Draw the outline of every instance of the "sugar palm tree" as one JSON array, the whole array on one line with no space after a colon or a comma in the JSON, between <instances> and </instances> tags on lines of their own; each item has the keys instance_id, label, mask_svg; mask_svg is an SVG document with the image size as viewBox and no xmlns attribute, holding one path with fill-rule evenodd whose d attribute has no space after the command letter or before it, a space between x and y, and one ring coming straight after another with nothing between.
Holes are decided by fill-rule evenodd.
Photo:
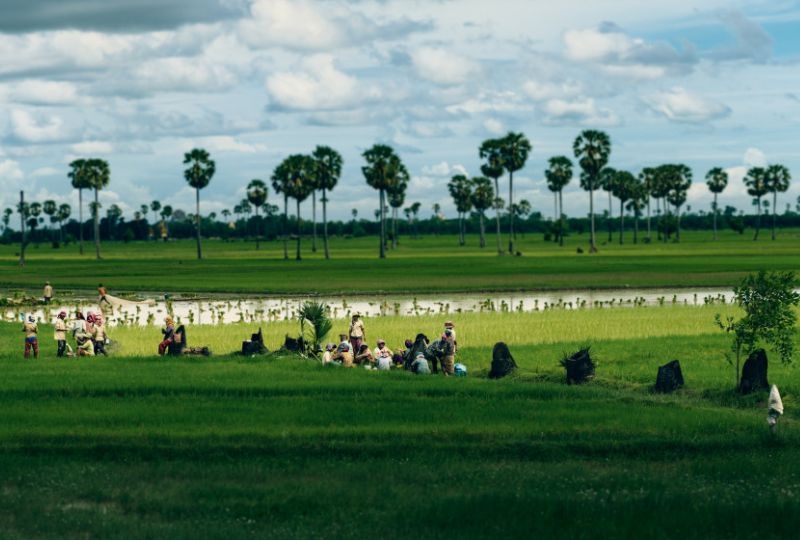
<instances>
[{"instance_id":1,"label":"sugar palm tree","mask_svg":"<svg viewBox=\"0 0 800 540\"><path fill-rule=\"evenodd\" d=\"M86 164L87 160L83 159L77 159L72 161L69 165L71 169L67 176L70 178L72 187L78 190L79 194L79 252L82 256L84 252L83 243L83 228L84 224L82 216L82 190L91 188L88 177Z\"/></svg>"},{"instance_id":2,"label":"sugar palm tree","mask_svg":"<svg viewBox=\"0 0 800 540\"><path fill-rule=\"evenodd\" d=\"M493 205L494 197L494 193L491 180L484 176L471 178L472 187L470 200L472 205L479 215L480 240L479 244L482 249L486 246L485 231L485 211Z\"/></svg>"},{"instance_id":3,"label":"sugar palm tree","mask_svg":"<svg viewBox=\"0 0 800 540\"><path fill-rule=\"evenodd\" d=\"M92 208L94 239L96 254L96 259L102 259L100 248L99 213L100 206L99 199L99 191L106 187L110 181L110 169L108 164L105 160L99 159L90 159L86 161L87 177L89 185L94 190L94 201L91 208Z\"/></svg>"},{"instance_id":4,"label":"sugar palm tree","mask_svg":"<svg viewBox=\"0 0 800 540\"><path fill-rule=\"evenodd\" d=\"M767 166L766 173L766 177L767 189L773 194L772 215L772 224L771 239L775 240L776 219L777 199L777 193L780 192L782 193L788 190L791 180L791 176L788 168L783 165L777 164Z\"/></svg>"},{"instance_id":5,"label":"sugar palm tree","mask_svg":"<svg viewBox=\"0 0 800 540\"><path fill-rule=\"evenodd\" d=\"M57 211L57 203L53 200L45 200L42 205L42 209L43 213L47 215L51 224L55 224L56 220L55 215ZM51 242L53 240L52 235L53 237L52 230L49 230L48 234L51 238Z\"/></svg>"},{"instance_id":6,"label":"sugar palm tree","mask_svg":"<svg viewBox=\"0 0 800 540\"><path fill-rule=\"evenodd\" d=\"M71 214L71 206L66 203L62 203L58 208L55 216L57 220L59 227L59 242L63 245L63 224L66 219L68 219Z\"/></svg>"},{"instance_id":7,"label":"sugar palm tree","mask_svg":"<svg viewBox=\"0 0 800 540\"><path fill-rule=\"evenodd\" d=\"M397 225L398 211L402 206L404 204L407 186L408 178L404 177L391 189L387 190L387 198L389 206L392 210L392 249L397 249L398 243L398 234Z\"/></svg>"},{"instance_id":8,"label":"sugar palm tree","mask_svg":"<svg viewBox=\"0 0 800 540\"><path fill-rule=\"evenodd\" d=\"M502 208L502 203L499 197L499 178L504 173L504 168L501 153L501 139L488 139L483 142L479 148L479 157L487 161L481 165L481 171L484 176L493 179L494 183L494 199L493 204L495 211L497 249L498 255L502 255L500 221L500 211Z\"/></svg>"},{"instance_id":9,"label":"sugar palm tree","mask_svg":"<svg viewBox=\"0 0 800 540\"><path fill-rule=\"evenodd\" d=\"M259 216L259 208L264 205L268 196L267 186L261 179L252 179L247 186L247 200L255 207L256 221L256 249L258 250L260 246L259 241L260 237Z\"/></svg>"},{"instance_id":10,"label":"sugar palm tree","mask_svg":"<svg viewBox=\"0 0 800 540\"><path fill-rule=\"evenodd\" d=\"M501 139L500 152L502 165L509 175L509 194L508 205L509 209L513 208L513 173L523 168L533 147L528 139L521 133L509 132L505 137ZM508 250L509 254L514 254L514 212L509 210L509 239Z\"/></svg>"},{"instance_id":11,"label":"sugar palm tree","mask_svg":"<svg viewBox=\"0 0 800 540\"><path fill-rule=\"evenodd\" d=\"M720 167L713 167L706 175L706 182L709 190L713 195L712 212L713 210L713 236L714 240L717 240L717 217L719 213L718 203L717 199L719 194L725 189L728 183L728 173Z\"/></svg>"},{"instance_id":12,"label":"sugar palm tree","mask_svg":"<svg viewBox=\"0 0 800 540\"><path fill-rule=\"evenodd\" d=\"M639 175L639 181L641 185L643 200L642 202L646 205L647 211L647 234L646 239L649 243L651 239L651 204L650 202L653 194L655 170L649 166L642 169Z\"/></svg>"},{"instance_id":13,"label":"sugar palm tree","mask_svg":"<svg viewBox=\"0 0 800 540\"><path fill-rule=\"evenodd\" d=\"M573 163L565 156L554 156L549 159L549 166L545 173L548 188L553 192L556 197L557 201L556 205L558 224L559 245L563 246L564 227L563 218L563 189L571 181L573 174Z\"/></svg>"},{"instance_id":14,"label":"sugar palm tree","mask_svg":"<svg viewBox=\"0 0 800 540\"><path fill-rule=\"evenodd\" d=\"M620 204L619 208L620 214L619 245L624 243L623 237L624 233L624 208L626 203L635 196L635 192L637 181L633 174L627 171L622 170L615 173L610 180L609 189L611 194L619 200Z\"/></svg>"},{"instance_id":15,"label":"sugar palm tree","mask_svg":"<svg viewBox=\"0 0 800 540\"><path fill-rule=\"evenodd\" d=\"M459 174L453 176L448 184L448 190L455 204L458 213L459 227L459 245L464 247L465 243L464 220L465 215L472 209L472 183L464 174Z\"/></svg>"},{"instance_id":16,"label":"sugar palm tree","mask_svg":"<svg viewBox=\"0 0 800 540\"><path fill-rule=\"evenodd\" d=\"M340 177L343 163L341 155L335 150L327 146L317 146L313 152L312 155L316 163L316 174L317 188L323 192L321 198L323 214L323 241L325 258L330 259L328 241L327 214L327 192L333 189L337 184Z\"/></svg>"},{"instance_id":17,"label":"sugar palm tree","mask_svg":"<svg viewBox=\"0 0 800 540\"><path fill-rule=\"evenodd\" d=\"M296 260L301 260L301 240L302 236L300 207L301 203L316 189L315 174L315 169L316 165L314 160L311 156L305 155L299 155L290 161L290 176L291 180L288 185L288 196L296 200L297 237L296 246Z\"/></svg>"},{"instance_id":18,"label":"sugar palm tree","mask_svg":"<svg viewBox=\"0 0 800 540\"><path fill-rule=\"evenodd\" d=\"M573 144L573 152L583 172L581 176L581 187L590 193L590 252L596 252L595 220L593 200L593 193L599 186L599 174L608 162L611 150L611 142L609 137L606 133L596 130L584 130L575 140Z\"/></svg>"},{"instance_id":19,"label":"sugar palm tree","mask_svg":"<svg viewBox=\"0 0 800 540\"><path fill-rule=\"evenodd\" d=\"M275 169L271 177L271 184L275 192L283 195L284 203L284 210L282 224L284 260L288 260L288 202L291 178L291 166L290 159L300 154L286 157Z\"/></svg>"},{"instance_id":20,"label":"sugar palm tree","mask_svg":"<svg viewBox=\"0 0 800 540\"><path fill-rule=\"evenodd\" d=\"M367 164L361 168L368 185L379 191L380 240L379 253L379 258L385 258L385 240L386 236L385 225L385 200L386 192L393 189L399 184L408 182L409 175L401 160L390 146L376 143L362 154Z\"/></svg>"},{"instance_id":21,"label":"sugar palm tree","mask_svg":"<svg viewBox=\"0 0 800 540\"><path fill-rule=\"evenodd\" d=\"M639 220L645 207L649 200L649 195L642 180L641 181L641 174L639 178L634 177L631 192L631 196L625 207L627 210L632 212L634 217L634 231L633 243L638 244L638 238Z\"/></svg>"},{"instance_id":22,"label":"sugar palm tree","mask_svg":"<svg viewBox=\"0 0 800 540\"><path fill-rule=\"evenodd\" d=\"M184 177L188 184L196 190L196 213L195 217L196 229L197 258L202 260L201 233L200 194L200 190L206 187L210 182L215 172L215 162L210 159L210 155L205 149L195 148L189 152L184 154L183 164L188 166L184 172Z\"/></svg>"},{"instance_id":23,"label":"sugar palm tree","mask_svg":"<svg viewBox=\"0 0 800 540\"><path fill-rule=\"evenodd\" d=\"M747 187L747 193L754 198L757 209L757 213L756 228L753 240L757 240L759 235L760 227L762 203L762 199L769 191L766 176L766 169L762 167L752 167L747 172L743 180L744 183Z\"/></svg>"}]
</instances>

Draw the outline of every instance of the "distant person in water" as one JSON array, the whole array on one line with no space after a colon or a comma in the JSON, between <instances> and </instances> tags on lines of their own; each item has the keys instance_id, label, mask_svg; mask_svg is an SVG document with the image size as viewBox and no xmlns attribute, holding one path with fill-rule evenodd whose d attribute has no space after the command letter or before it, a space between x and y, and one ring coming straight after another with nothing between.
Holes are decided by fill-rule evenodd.
<instances>
[{"instance_id":1,"label":"distant person in water","mask_svg":"<svg viewBox=\"0 0 800 540\"><path fill-rule=\"evenodd\" d=\"M45 304L50 304L53 296L53 288L49 281L46 281L45 285L43 289L43 300Z\"/></svg>"},{"instance_id":2,"label":"distant person in water","mask_svg":"<svg viewBox=\"0 0 800 540\"><path fill-rule=\"evenodd\" d=\"M97 285L97 294L100 295L100 301L97 303L103 308L103 301L110 306L108 307L114 307L108 299L108 290L104 287L102 283Z\"/></svg>"},{"instance_id":3,"label":"distant person in water","mask_svg":"<svg viewBox=\"0 0 800 540\"><path fill-rule=\"evenodd\" d=\"M111 303L107 298L107 289L101 282L98 286L97 290L99 297L99 304L102 308L103 301L109 306L113 307Z\"/></svg>"}]
</instances>

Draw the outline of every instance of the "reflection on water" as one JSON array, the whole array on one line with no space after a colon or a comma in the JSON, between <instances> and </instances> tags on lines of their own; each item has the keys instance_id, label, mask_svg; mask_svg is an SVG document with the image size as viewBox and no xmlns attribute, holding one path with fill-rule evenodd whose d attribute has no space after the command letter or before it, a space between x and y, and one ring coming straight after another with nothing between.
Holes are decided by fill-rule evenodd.
<instances>
[{"instance_id":1,"label":"reflection on water","mask_svg":"<svg viewBox=\"0 0 800 540\"><path fill-rule=\"evenodd\" d=\"M597 309L675 305L703 305L715 303L727 303L733 301L733 291L726 289L651 289L641 290L621 289L596 291L562 291L472 294L451 294L444 296L382 295L378 297L359 296L347 297L250 297L236 298L228 295L215 297L193 298L172 297L134 301L112 297L114 310L105 314L109 325L161 325L165 315L171 312L179 322L194 324L221 324L238 322L255 323L296 319L299 308L307 300L322 302L330 308L331 318L349 318L355 311L367 317L438 315L477 312L527 312L557 309L562 310ZM39 321L48 322L63 308L72 315L76 308L86 311L99 311L97 304L86 301L63 306L55 304L47 308L38 308L32 311ZM31 314L31 307L5 308L3 318L7 321L19 321L26 314Z\"/></svg>"}]
</instances>

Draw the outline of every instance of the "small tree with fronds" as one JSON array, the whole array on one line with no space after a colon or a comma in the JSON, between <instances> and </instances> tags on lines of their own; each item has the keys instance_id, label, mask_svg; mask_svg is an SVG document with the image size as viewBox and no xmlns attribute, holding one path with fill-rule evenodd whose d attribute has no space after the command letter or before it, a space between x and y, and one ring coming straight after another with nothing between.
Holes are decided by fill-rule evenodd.
<instances>
[{"instance_id":1,"label":"small tree with fronds","mask_svg":"<svg viewBox=\"0 0 800 540\"><path fill-rule=\"evenodd\" d=\"M725 331L733 334L732 351L735 355L735 373L737 384L740 376L740 362L742 353L749 354L759 345L766 344L780 355L782 364L791 364L794 351L794 344L796 317L794 306L800 305L800 295L795 290L796 281L794 272L767 272L762 270L755 275L751 274L744 278L740 285L734 288L735 301L745 312L745 316L738 320L730 316L723 321L719 313L715 315L716 324ZM729 363L734 363L728 354Z\"/></svg>"},{"instance_id":2,"label":"small tree with fronds","mask_svg":"<svg viewBox=\"0 0 800 540\"><path fill-rule=\"evenodd\" d=\"M321 344L333 327L333 323L328 315L328 308L324 303L313 301L306 301L301 307L298 313L299 321L300 319L301 335L306 343L310 346L307 352L315 355L321 348ZM311 326L307 334L307 324Z\"/></svg>"}]
</instances>

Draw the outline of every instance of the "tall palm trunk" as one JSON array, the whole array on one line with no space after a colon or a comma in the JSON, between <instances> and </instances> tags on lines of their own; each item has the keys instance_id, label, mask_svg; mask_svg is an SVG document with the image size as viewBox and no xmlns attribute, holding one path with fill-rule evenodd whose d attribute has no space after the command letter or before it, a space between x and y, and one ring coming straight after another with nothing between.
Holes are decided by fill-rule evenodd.
<instances>
[{"instance_id":1,"label":"tall palm trunk","mask_svg":"<svg viewBox=\"0 0 800 540\"><path fill-rule=\"evenodd\" d=\"M283 228L283 238L284 256L284 260L288 260L288 196L284 194L284 205Z\"/></svg>"},{"instance_id":2,"label":"tall palm trunk","mask_svg":"<svg viewBox=\"0 0 800 540\"><path fill-rule=\"evenodd\" d=\"M483 211L480 211L479 214L480 241L479 240L480 248L485 248L486 243L485 236L485 230L484 215Z\"/></svg>"},{"instance_id":3,"label":"tall palm trunk","mask_svg":"<svg viewBox=\"0 0 800 540\"><path fill-rule=\"evenodd\" d=\"M94 236L94 240L96 252L96 259L102 259L100 249L100 242L99 219L99 212L98 189L94 188L94 207L93 214Z\"/></svg>"},{"instance_id":4,"label":"tall palm trunk","mask_svg":"<svg viewBox=\"0 0 800 540\"><path fill-rule=\"evenodd\" d=\"M501 246L501 244L500 213L499 215L500 209L499 205L495 200L495 204L496 230L497 247L498 255L502 255L503 253ZM499 185L498 178L494 178L495 190L495 199L499 198Z\"/></svg>"},{"instance_id":5,"label":"tall palm trunk","mask_svg":"<svg viewBox=\"0 0 800 540\"><path fill-rule=\"evenodd\" d=\"M316 191L312 191L312 252L316 254L317 248L316 243L317 239L316 206Z\"/></svg>"},{"instance_id":6,"label":"tall palm trunk","mask_svg":"<svg viewBox=\"0 0 800 540\"><path fill-rule=\"evenodd\" d=\"M196 187L196 234L197 252L197 256L198 260L202 259L201 234L201 219L199 205L200 198L199 195L200 189Z\"/></svg>"},{"instance_id":7,"label":"tall palm trunk","mask_svg":"<svg viewBox=\"0 0 800 540\"><path fill-rule=\"evenodd\" d=\"M759 196L757 199L757 211L756 228L753 240L757 240L759 235L760 230L761 218L761 199Z\"/></svg>"},{"instance_id":8,"label":"tall palm trunk","mask_svg":"<svg viewBox=\"0 0 800 540\"><path fill-rule=\"evenodd\" d=\"M773 198L772 211L773 209L772 218L772 224L771 239L774 241L776 238L776 214L777 192L773 190Z\"/></svg>"},{"instance_id":9,"label":"tall palm trunk","mask_svg":"<svg viewBox=\"0 0 800 540\"><path fill-rule=\"evenodd\" d=\"M260 238L259 215L259 206L255 206L255 212L256 234L256 249L259 250L260 248Z\"/></svg>"},{"instance_id":10,"label":"tall palm trunk","mask_svg":"<svg viewBox=\"0 0 800 540\"><path fill-rule=\"evenodd\" d=\"M83 237L83 230L82 207L82 189L78 189L79 193L79 252L82 256L84 254Z\"/></svg>"},{"instance_id":11,"label":"tall palm trunk","mask_svg":"<svg viewBox=\"0 0 800 540\"><path fill-rule=\"evenodd\" d=\"M513 173L509 171L509 201L508 205L509 213L509 237L508 250L509 254L514 254L514 219L513 196Z\"/></svg>"},{"instance_id":12,"label":"tall palm trunk","mask_svg":"<svg viewBox=\"0 0 800 540\"><path fill-rule=\"evenodd\" d=\"M563 247L564 243L564 231L563 208L563 196L562 194L563 190L559 190L557 194L558 196L558 209L559 231L559 245Z\"/></svg>"},{"instance_id":13,"label":"tall palm trunk","mask_svg":"<svg viewBox=\"0 0 800 540\"><path fill-rule=\"evenodd\" d=\"M621 198L620 201L620 223L619 240L619 244L623 246L624 219L624 213L623 202Z\"/></svg>"},{"instance_id":14,"label":"tall palm trunk","mask_svg":"<svg viewBox=\"0 0 800 540\"><path fill-rule=\"evenodd\" d=\"M612 202L613 204L612 198L612 194L609 189L608 196L609 201L608 224L608 243L611 243L613 238L612 233L612 227L613 229L612 221L613 215Z\"/></svg>"},{"instance_id":15,"label":"tall palm trunk","mask_svg":"<svg viewBox=\"0 0 800 540\"><path fill-rule=\"evenodd\" d=\"M386 257L385 250L385 230L384 207L384 200L385 194L383 189L379 189L379 201L380 205L379 209L380 221L380 235L379 258L383 259Z\"/></svg>"},{"instance_id":16,"label":"tall palm trunk","mask_svg":"<svg viewBox=\"0 0 800 540\"><path fill-rule=\"evenodd\" d=\"M297 231L296 254L296 260L301 260L301 229L300 206L300 200L298 197L296 206L297 226Z\"/></svg>"},{"instance_id":17,"label":"tall palm trunk","mask_svg":"<svg viewBox=\"0 0 800 540\"><path fill-rule=\"evenodd\" d=\"M713 238L716 242L717 238L717 216L718 212L717 199L717 193L714 193L713 216Z\"/></svg>"},{"instance_id":18,"label":"tall palm trunk","mask_svg":"<svg viewBox=\"0 0 800 540\"><path fill-rule=\"evenodd\" d=\"M647 204L647 240L650 241L651 239L651 209L650 198L648 195Z\"/></svg>"},{"instance_id":19,"label":"tall palm trunk","mask_svg":"<svg viewBox=\"0 0 800 540\"><path fill-rule=\"evenodd\" d=\"M393 207L392 212L392 249L397 249L398 245L397 230L397 215L398 209Z\"/></svg>"},{"instance_id":20,"label":"tall palm trunk","mask_svg":"<svg viewBox=\"0 0 800 540\"><path fill-rule=\"evenodd\" d=\"M593 204L593 193L594 189L589 191L590 195L590 253L594 253L597 252L595 230L595 216Z\"/></svg>"},{"instance_id":21,"label":"tall palm trunk","mask_svg":"<svg viewBox=\"0 0 800 540\"><path fill-rule=\"evenodd\" d=\"M324 251L325 259L329 259L328 234L326 206L327 208L327 199L324 187L322 193L323 197L322 198L323 227L323 237Z\"/></svg>"}]
</instances>

